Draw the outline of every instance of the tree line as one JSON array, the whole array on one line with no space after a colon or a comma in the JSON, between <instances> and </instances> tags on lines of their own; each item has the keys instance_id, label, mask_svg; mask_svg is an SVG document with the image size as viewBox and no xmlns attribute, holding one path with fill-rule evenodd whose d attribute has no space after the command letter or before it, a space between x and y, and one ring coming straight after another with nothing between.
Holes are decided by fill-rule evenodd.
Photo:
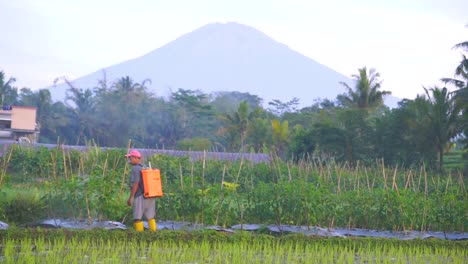
<instances>
[{"instance_id":1,"label":"tree line","mask_svg":"<svg viewBox=\"0 0 468 264\"><path fill-rule=\"evenodd\" d=\"M334 99L317 99L313 105L298 109L299 99L295 98L288 102L274 100L265 107L260 96L239 92L218 92L207 94L197 90L178 89L172 92L168 98L158 97L147 90L151 80L136 81L127 76L121 77L113 82L101 81L94 87L76 87L67 80L68 88L64 101L53 101L49 90L45 89L34 91L29 88L18 88L14 86L15 78L7 78L4 72L0 70L0 92L3 105L24 105L37 107L37 121L40 128L39 142L78 145L94 144L109 147L124 147L131 140L133 147L240 152L274 153L285 159L309 158L345 162L373 162L377 159L383 159L386 164L397 164L404 166L425 163L442 169L444 153L455 147L468 147L468 61L466 57L468 50L468 42L461 42L454 47L462 51L462 61L455 68L454 77L441 79L445 84L444 88L436 86L427 88L413 100L402 99L396 108L390 108L384 105L383 98L391 92L381 90L380 74L374 69L360 68L354 78L353 84L342 83L345 91ZM452 93L447 87L454 88Z\"/></svg>"}]
</instances>

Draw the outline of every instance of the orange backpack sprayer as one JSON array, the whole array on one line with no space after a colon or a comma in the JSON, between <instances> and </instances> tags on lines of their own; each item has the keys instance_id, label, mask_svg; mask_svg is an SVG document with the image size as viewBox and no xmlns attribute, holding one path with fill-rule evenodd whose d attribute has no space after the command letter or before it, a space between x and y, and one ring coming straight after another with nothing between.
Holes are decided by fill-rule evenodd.
<instances>
[{"instance_id":1,"label":"orange backpack sprayer","mask_svg":"<svg viewBox=\"0 0 468 264\"><path fill-rule=\"evenodd\" d=\"M149 163L149 168L148 168L141 170L142 176L144 193L143 194L145 198L160 197L164 196L163 195L162 186L160 174L160 170L158 169L152 169L151 167L151 163Z\"/></svg>"}]
</instances>

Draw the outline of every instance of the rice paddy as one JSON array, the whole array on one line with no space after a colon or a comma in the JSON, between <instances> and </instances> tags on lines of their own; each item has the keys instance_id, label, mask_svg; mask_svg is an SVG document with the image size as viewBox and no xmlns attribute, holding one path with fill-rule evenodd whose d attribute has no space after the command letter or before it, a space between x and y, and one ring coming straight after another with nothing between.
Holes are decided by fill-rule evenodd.
<instances>
[{"instance_id":1,"label":"rice paddy","mask_svg":"<svg viewBox=\"0 0 468 264\"><path fill-rule=\"evenodd\" d=\"M186 233L169 234L172 231L162 231L163 235L149 234L140 235L132 232L130 238L126 238L122 234L101 237L88 233L83 237L76 235L66 237L65 235L40 236L35 238L25 237L20 239L4 238L0 246L0 263L188 263L324 263L466 263L468 251L466 241L450 242L437 240L429 241L404 241L369 239L351 239L347 238L331 239L321 239L302 237L281 237L261 236L246 234L224 235L204 235L201 239Z\"/></svg>"}]
</instances>

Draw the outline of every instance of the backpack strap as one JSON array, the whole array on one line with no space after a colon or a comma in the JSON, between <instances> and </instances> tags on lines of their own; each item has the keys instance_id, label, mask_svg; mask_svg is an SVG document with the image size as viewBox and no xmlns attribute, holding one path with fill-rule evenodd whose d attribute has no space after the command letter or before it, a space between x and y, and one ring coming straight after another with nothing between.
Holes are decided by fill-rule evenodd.
<instances>
[{"instance_id":1,"label":"backpack strap","mask_svg":"<svg viewBox=\"0 0 468 264\"><path fill-rule=\"evenodd\" d=\"M136 165L141 167L140 174L139 187L139 191L141 191L141 195L143 195L144 191L143 177L141 169L142 171L144 167L143 164L139 163L141 164L136 164Z\"/></svg>"}]
</instances>

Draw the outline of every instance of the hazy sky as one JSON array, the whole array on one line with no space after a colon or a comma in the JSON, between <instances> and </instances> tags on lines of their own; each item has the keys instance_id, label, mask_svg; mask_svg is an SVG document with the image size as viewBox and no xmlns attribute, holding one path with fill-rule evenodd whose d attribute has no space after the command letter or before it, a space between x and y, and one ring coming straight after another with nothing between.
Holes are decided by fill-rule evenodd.
<instances>
[{"instance_id":1,"label":"hazy sky","mask_svg":"<svg viewBox=\"0 0 468 264\"><path fill-rule=\"evenodd\" d=\"M255 0L65 0L0 0L0 70L17 79L16 86L21 88L26 86L34 90L52 85L55 78L64 76L73 79L115 64L141 56L164 45L182 35L209 23L218 22L236 22L253 27L295 50L347 76L354 75L359 67L375 68L381 75L384 90L390 90L395 96L410 98L423 93L423 88L441 84L438 80L443 77L453 77L454 70L461 58L460 52L451 48L457 43L468 40L468 0L460 0Z\"/></svg>"}]
</instances>

